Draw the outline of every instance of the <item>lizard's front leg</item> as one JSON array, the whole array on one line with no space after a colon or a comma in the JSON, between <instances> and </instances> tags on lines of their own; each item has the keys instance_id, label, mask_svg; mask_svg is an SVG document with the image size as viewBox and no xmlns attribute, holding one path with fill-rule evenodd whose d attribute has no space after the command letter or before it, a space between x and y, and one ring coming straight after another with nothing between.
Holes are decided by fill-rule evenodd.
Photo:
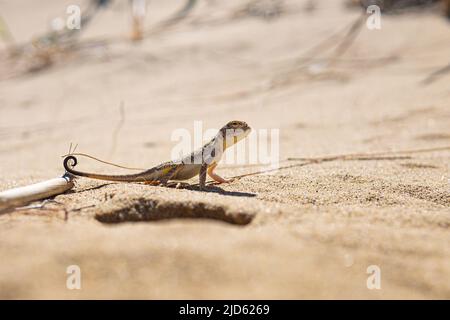
<instances>
[{"instance_id":1,"label":"lizard's front leg","mask_svg":"<svg viewBox=\"0 0 450 320\"><path fill-rule=\"evenodd\" d=\"M214 174L214 170L217 166L217 164L216 162L209 166L209 167L207 171L208 175L215 181L219 183L228 183L233 181L235 179L226 179L222 177L215 173Z\"/></svg>"},{"instance_id":2,"label":"lizard's front leg","mask_svg":"<svg viewBox=\"0 0 450 320\"><path fill-rule=\"evenodd\" d=\"M200 169L199 178L199 189L202 190L205 188L208 164L206 163L207 162L203 163Z\"/></svg>"}]
</instances>

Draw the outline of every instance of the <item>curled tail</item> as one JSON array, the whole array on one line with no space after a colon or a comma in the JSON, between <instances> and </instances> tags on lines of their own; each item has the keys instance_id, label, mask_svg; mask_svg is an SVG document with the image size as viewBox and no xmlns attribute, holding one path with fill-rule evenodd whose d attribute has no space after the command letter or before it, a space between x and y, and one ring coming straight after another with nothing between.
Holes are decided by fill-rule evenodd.
<instances>
[{"instance_id":1,"label":"curled tail","mask_svg":"<svg viewBox=\"0 0 450 320\"><path fill-rule=\"evenodd\" d=\"M78 171L73 169L77 164L77 158L69 155L63 160L63 165L66 171L74 175L79 176L102 180L112 181L127 182L144 182L153 180L148 178L149 174L151 174L153 169L143 172L135 174L123 175L109 175L90 173Z\"/></svg>"}]
</instances>

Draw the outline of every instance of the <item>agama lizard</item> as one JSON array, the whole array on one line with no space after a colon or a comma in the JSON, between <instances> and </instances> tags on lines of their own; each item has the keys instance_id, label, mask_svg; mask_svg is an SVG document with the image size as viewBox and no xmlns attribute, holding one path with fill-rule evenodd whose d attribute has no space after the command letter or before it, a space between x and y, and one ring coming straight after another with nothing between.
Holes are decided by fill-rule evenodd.
<instances>
[{"instance_id":1,"label":"agama lizard","mask_svg":"<svg viewBox=\"0 0 450 320\"><path fill-rule=\"evenodd\" d=\"M226 183L232 181L223 178L216 174L214 171L226 148L230 147L246 137L250 133L251 129L245 122L239 121L231 121L221 128L214 138L207 143L201 148L184 157L176 161L169 161L142 172L136 174L120 175L108 175L83 172L72 169L77 163L77 159L72 154L65 157L63 164L66 171L74 175L96 179L112 181L127 182L142 182L148 184L152 184L167 185L169 180L187 180L199 174L199 186L200 190L205 189L206 177L206 173L215 181L221 183Z\"/></svg>"}]
</instances>

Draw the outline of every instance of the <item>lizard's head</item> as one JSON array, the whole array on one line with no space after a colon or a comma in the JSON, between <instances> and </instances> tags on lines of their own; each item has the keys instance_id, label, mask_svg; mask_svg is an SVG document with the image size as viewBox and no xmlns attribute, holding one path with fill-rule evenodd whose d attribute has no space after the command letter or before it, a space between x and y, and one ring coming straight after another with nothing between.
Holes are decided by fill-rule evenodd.
<instances>
[{"instance_id":1,"label":"lizard's head","mask_svg":"<svg viewBox=\"0 0 450 320\"><path fill-rule=\"evenodd\" d=\"M234 144L243 139L251 132L251 129L246 122L241 121L237 121L235 120L236 121L231 121L227 123L224 127L221 128L220 132L225 142L225 147L229 147Z\"/></svg>"}]
</instances>

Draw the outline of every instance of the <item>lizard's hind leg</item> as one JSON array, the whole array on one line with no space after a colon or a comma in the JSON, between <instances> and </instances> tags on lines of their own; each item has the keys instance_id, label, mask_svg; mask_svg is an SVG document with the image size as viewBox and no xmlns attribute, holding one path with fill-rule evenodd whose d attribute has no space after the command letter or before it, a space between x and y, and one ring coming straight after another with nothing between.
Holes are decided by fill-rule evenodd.
<instances>
[{"instance_id":1,"label":"lizard's hind leg","mask_svg":"<svg viewBox=\"0 0 450 320\"><path fill-rule=\"evenodd\" d=\"M158 179L159 181L159 185L163 186L167 186L168 182L181 168L182 167L178 165L174 165L174 166L170 168L168 172Z\"/></svg>"}]
</instances>

